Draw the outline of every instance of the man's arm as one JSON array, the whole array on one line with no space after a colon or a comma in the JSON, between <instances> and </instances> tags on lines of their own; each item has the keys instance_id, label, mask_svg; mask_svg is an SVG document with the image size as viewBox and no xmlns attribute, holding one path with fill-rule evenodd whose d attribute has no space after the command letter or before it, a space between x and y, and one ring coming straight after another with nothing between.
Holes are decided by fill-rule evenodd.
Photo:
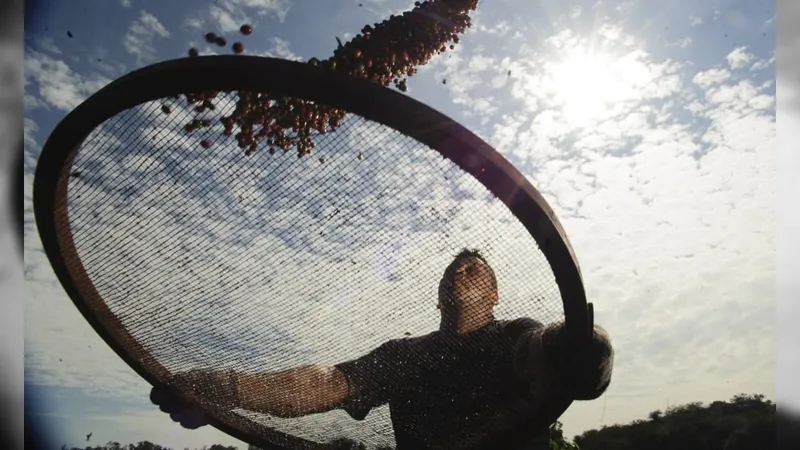
<instances>
[{"instance_id":1,"label":"man's arm","mask_svg":"<svg viewBox=\"0 0 800 450\"><path fill-rule=\"evenodd\" d=\"M495 444L498 438L512 430L527 429L531 424L522 424L520 420L542 410L556 395L580 400L597 398L604 392L610 381L613 353L607 333L601 327L595 327L594 336L590 344L576 350L564 345L564 332L563 323L546 326L530 318L520 318L504 324L504 333L514 343L512 356L515 376L528 387L527 395L520 395L511 402L491 412L479 425L467 430L459 438L463 441L451 444L455 447L471 448L478 444Z\"/></svg>"},{"instance_id":2,"label":"man's arm","mask_svg":"<svg viewBox=\"0 0 800 450\"><path fill-rule=\"evenodd\" d=\"M329 411L339 406L348 397L349 387L343 373L334 367L309 365L274 373L236 373L235 378L239 406L244 409L286 418L302 416Z\"/></svg>"},{"instance_id":3,"label":"man's arm","mask_svg":"<svg viewBox=\"0 0 800 450\"><path fill-rule=\"evenodd\" d=\"M236 381L240 406L245 409L262 412L280 417L297 417L342 408L355 418L360 419L372 408L388 402L390 395L403 378L406 355L402 353L403 345L393 340L386 343L364 356L332 367L311 365L275 373L259 374L236 374Z\"/></svg>"},{"instance_id":4,"label":"man's arm","mask_svg":"<svg viewBox=\"0 0 800 450\"><path fill-rule=\"evenodd\" d=\"M273 373L254 373L213 371L197 369L175 375L170 384L183 391L192 391L199 395L231 408L240 408L284 418L298 417L342 408L357 420L363 419L371 408L386 403L395 387L403 382L407 357L400 351L406 347L396 341L389 341L366 355L334 366L309 365ZM182 401L169 399L170 394L157 387L151 394L154 403L159 404L165 412L184 408Z\"/></svg>"},{"instance_id":5,"label":"man's arm","mask_svg":"<svg viewBox=\"0 0 800 450\"><path fill-rule=\"evenodd\" d=\"M600 326L594 326L592 339L587 343L573 346L567 338L564 323L557 323L543 327L529 327L520 333L514 348L514 365L518 377L529 382L532 393L543 395L557 391L575 400L591 400L600 397L610 384L613 367L614 352L607 332Z\"/></svg>"},{"instance_id":6,"label":"man's arm","mask_svg":"<svg viewBox=\"0 0 800 450\"><path fill-rule=\"evenodd\" d=\"M399 388L408 384L414 367L406 340L390 340L363 357L336 365L336 369L343 374L349 387L346 399L341 406L350 416L357 420L362 420L372 408L388 403L392 394Z\"/></svg>"}]
</instances>

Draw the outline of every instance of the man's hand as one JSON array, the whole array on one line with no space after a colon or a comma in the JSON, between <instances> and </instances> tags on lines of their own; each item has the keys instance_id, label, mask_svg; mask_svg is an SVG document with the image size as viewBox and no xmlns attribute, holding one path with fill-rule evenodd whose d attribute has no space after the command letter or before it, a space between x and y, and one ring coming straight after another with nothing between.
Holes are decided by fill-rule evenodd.
<instances>
[{"instance_id":1,"label":"man's hand","mask_svg":"<svg viewBox=\"0 0 800 450\"><path fill-rule=\"evenodd\" d=\"M524 333L517 343L514 352L515 367L519 376L529 384L531 394L537 397L543 397L551 395L562 395L577 400L589 400L597 398L606 390L610 381L613 364L613 350L607 333L601 327L595 326L592 337L589 342L574 344L568 339L564 325L560 323L541 328L532 329Z\"/></svg>"},{"instance_id":2,"label":"man's hand","mask_svg":"<svg viewBox=\"0 0 800 450\"><path fill-rule=\"evenodd\" d=\"M191 404L175 389L170 386L164 385L158 385L151 388L150 398L151 402L159 407L160 411L168 413L173 422L180 423L181 426L188 429L195 429L208 424L204 413L200 410Z\"/></svg>"},{"instance_id":3,"label":"man's hand","mask_svg":"<svg viewBox=\"0 0 800 450\"><path fill-rule=\"evenodd\" d=\"M553 387L576 400L592 400L601 396L605 391L610 383L613 367L614 352L607 332L602 327L594 326L591 339L587 342L575 343L569 340L563 323L549 326L542 332L541 341L545 360L553 378Z\"/></svg>"},{"instance_id":4,"label":"man's hand","mask_svg":"<svg viewBox=\"0 0 800 450\"><path fill-rule=\"evenodd\" d=\"M201 369L194 369L189 371L176 374L171 378L167 384L159 385L152 388L150 398L152 403L159 406L160 410L169 414L172 420L181 424L184 428L195 429L208 424L207 419L202 411L190 402L180 392L188 392L216 403L220 408L231 409L238 405L238 388L233 373Z\"/></svg>"}]
</instances>

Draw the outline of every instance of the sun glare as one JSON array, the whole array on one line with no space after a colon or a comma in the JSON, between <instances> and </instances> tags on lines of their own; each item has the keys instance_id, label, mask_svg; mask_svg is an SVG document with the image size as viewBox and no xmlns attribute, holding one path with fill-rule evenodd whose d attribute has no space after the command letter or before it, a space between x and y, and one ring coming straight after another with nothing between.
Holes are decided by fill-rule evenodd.
<instances>
[{"instance_id":1,"label":"sun glare","mask_svg":"<svg viewBox=\"0 0 800 450\"><path fill-rule=\"evenodd\" d=\"M620 62L608 54L587 52L585 48L579 47L572 50L562 59L551 64L548 72L551 78L553 93L555 98L562 108L562 113L567 120L578 126L603 119L607 116L609 107L615 102L625 99L631 92L633 87L624 76L620 77L615 68Z\"/></svg>"}]
</instances>

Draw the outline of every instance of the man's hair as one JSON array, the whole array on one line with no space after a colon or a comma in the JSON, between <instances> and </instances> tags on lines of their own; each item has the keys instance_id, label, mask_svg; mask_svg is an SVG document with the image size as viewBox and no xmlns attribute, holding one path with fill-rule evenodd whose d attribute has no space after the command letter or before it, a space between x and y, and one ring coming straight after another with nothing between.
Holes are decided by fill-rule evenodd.
<instances>
[{"instance_id":1,"label":"man's hair","mask_svg":"<svg viewBox=\"0 0 800 450\"><path fill-rule=\"evenodd\" d=\"M494 271L485 256L477 249L472 249L464 248L454 257L453 262L463 258L475 258L480 260L486 264L490 268L492 287L497 289L497 280Z\"/></svg>"},{"instance_id":2,"label":"man's hair","mask_svg":"<svg viewBox=\"0 0 800 450\"><path fill-rule=\"evenodd\" d=\"M454 309L456 305L453 303L451 295L454 284L453 283L457 267L453 264L460 259L467 258L475 258L480 260L485 263L490 270L492 287L497 289L497 281L493 270L487 260L479 250L464 248L456 255L446 270L440 282L438 290L439 306L442 311L442 322L440 326L440 330L452 330L455 328L457 316Z\"/></svg>"}]
</instances>

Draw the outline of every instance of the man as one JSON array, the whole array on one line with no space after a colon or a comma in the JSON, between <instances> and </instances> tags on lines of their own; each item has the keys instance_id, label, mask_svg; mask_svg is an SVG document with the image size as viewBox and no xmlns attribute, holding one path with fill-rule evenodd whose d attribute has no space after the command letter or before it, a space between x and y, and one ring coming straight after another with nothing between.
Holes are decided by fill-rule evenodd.
<instances>
[{"instance_id":1,"label":"man","mask_svg":"<svg viewBox=\"0 0 800 450\"><path fill-rule=\"evenodd\" d=\"M363 357L330 367L306 366L275 373L243 373L196 370L176 376L173 384L180 389L193 389L221 401L226 405L283 417L297 417L341 408L357 420L362 420L372 408L388 403L398 450L412 449L465 448L478 441L484 442L554 395L580 400L596 399L605 391L610 382L613 363L613 351L607 333L597 326L589 343L574 349L566 339L563 324L545 326L529 317L502 322L495 319L492 311L499 300L496 276L486 260L478 251L465 249L459 253L445 271L440 283L438 309L442 312L439 330L420 337L390 340ZM156 386L151 393L152 401L188 429L205 423L169 388Z\"/></svg>"}]
</instances>

